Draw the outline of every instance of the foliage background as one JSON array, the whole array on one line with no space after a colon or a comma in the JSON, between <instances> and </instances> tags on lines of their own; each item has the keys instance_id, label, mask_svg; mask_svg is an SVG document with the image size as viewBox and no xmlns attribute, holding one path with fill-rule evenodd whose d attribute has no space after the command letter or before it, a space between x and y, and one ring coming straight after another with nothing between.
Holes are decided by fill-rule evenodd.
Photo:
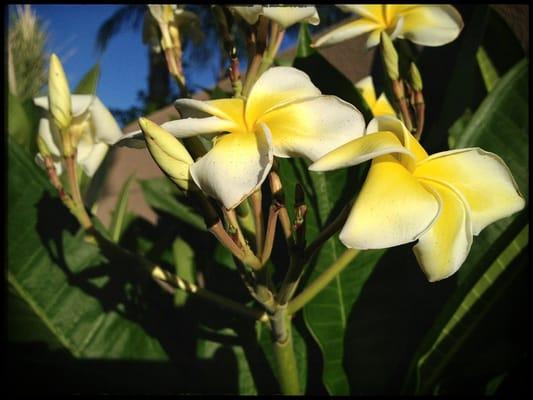
<instances>
[{"instance_id":1,"label":"foliage background","mask_svg":"<svg viewBox=\"0 0 533 400\"><path fill-rule=\"evenodd\" d=\"M192 298L169 297L133 267L104 258L84 239L76 223L56 197L43 172L36 167L28 149L19 141L21 129L32 121L27 112L17 111L17 99L10 98L8 121L7 260L7 364L10 389L28 393L274 393L278 390L270 364L272 360L266 331ZM471 254L458 275L437 284L427 284L408 245L362 255L295 318L295 346L308 394L390 394L415 391L417 370L427 383L437 370L439 375L426 390L435 393L517 394L526 387L525 372L529 359L528 308L527 234L528 210L487 228L475 241ZM448 148L478 146L497 153L508 163L523 193L528 199L528 60L508 25L488 6L460 7L466 27L458 41L442 48L425 48L417 57L424 79L428 122L422 143L430 153ZM214 243L188 201L165 179L141 182L143 194L159 215L157 227L132 216L124 219L119 242L174 271L204 280L207 288L243 302L250 301L227 253ZM338 171L326 174L307 174L304 162L280 162L289 202L296 181L302 182L314 212L309 216L307 236L312 238L357 188L349 183L357 181L363 170ZM321 55L310 52L303 39L294 65L307 72L324 93L336 94L359 105L360 96ZM335 238L318 255L304 281L308 282L341 253L341 245ZM379 59L372 70L378 87L382 87ZM445 340L438 339L453 319L459 321ZM283 269L282 249L274 254L274 268ZM494 280L482 293L478 284L487 276ZM474 297L472 287L483 295ZM467 307L462 315L456 310Z\"/></svg>"}]
</instances>

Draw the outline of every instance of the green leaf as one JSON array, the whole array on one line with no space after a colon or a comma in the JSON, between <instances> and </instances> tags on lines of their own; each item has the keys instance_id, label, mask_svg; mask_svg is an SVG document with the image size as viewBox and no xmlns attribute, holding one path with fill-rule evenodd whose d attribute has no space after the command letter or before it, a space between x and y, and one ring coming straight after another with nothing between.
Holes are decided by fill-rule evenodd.
<instances>
[{"instance_id":1,"label":"green leaf","mask_svg":"<svg viewBox=\"0 0 533 400\"><path fill-rule=\"evenodd\" d=\"M472 285L463 285L454 295L442 312L430 333L431 341L418 354L416 364L414 368L415 393L426 393L431 391L438 380L442 371L481 319L502 294L506 286L499 281L509 284L509 279L503 280L504 273L512 266L514 261L528 244L528 225L526 225L500 255ZM519 271L518 266L508 272L515 274Z\"/></svg>"},{"instance_id":2,"label":"green leaf","mask_svg":"<svg viewBox=\"0 0 533 400\"><path fill-rule=\"evenodd\" d=\"M140 181L140 185L145 198L149 205L156 209L164 211L172 215L190 226L205 232L206 228L203 218L197 214L195 210L182 202L185 198L181 191L169 180L165 177L158 178Z\"/></svg>"},{"instance_id":3,"label":"green leaf","mask_svg":"<svg viewBox=\"0 0 533 400\"><path fill-rule=\"evenodd\" d=\"M8 98L8 111L7 128L9 136L14 140L33 157L37 153L36 142L38 124L38 115L31 99L21 102L19 98L15 96L6 90Z\"/></svg>"},{"instance_id":4,"label":"green leaf","mask_svg":"<svg viewBox=\"0 0 533 400\"><path fill-rule=\"evenodd\" d=\"M190 245L181 238L179 237L174 240L172 247L173 256L176 275L177 275L191 283L195 283L195 275L194 252ZM176 290L174 297L174 304L177 306L183 306L185 303L188 297L186 292L181 290Z\"/></svg>"},{"instance_id":5,"label":"green leaf","mask_svg":"<svg viewBox=\"0 0 533 400\"><path fill-rule=\"evenodd\" d=\"M487 284L492 283L493 292L499 293L503 290L497 279L527 242L526 211L498 221L485 228L474 240L469 256L457 274L458 278L458 289L446 305L433 327L424 340L413 362L407 385L414 385L416 371L420 375L419 382L424 384L424 391L430 390L429 384L435 381L446 364L479 319L473 320L475 313L486 312L487 303L478 301L482 293L488 290ZM523 194L528 195L528 91L528 62L524 60L518 64L497 82L494 88L471 117L462 132L456 134L457 139L455 147L479 147L498 154L510 168ZM444 328L446 332L452 332L453 340L439 335ZM432 375L430 382L426 383L428 374Z\"/></svg>"},{"instance_id":6,"label":"green leaf","mask_svg":"<svg viewBox=\"0 0 533 400\"><path fill-rule=\"evenodd\" d=\"M104 307L103 298L105 285L114 279L111 273L119 265L105 265L107 273L93 278L93 271L106 261L94 246L86 244L82 233L71 234L69 230L73 228L73 221L58 200L50 196L52 188L41 172L16 143L9 142L8 151L9 173L8 177L7 252L8 265L7 276L9 283L59 341L74 357L81 358L148 360L168 360L167 356L158 340L147 334L139 323L129 319L119 308L123 306Z\"/></svg>"},{"instance_id":7,"label":"green leaf","mask_svg":"<svg viewBox=\"0 0 533 400\"><path fill-rule=\"evenodd\" d=\"M462 134L472 117L472 112L470 109L466 109L464 113L450 128L448 138L448 144L451 149L456 148L458 139Z\"/></svg>"},{"instance_id":8,"label":"green leaf","mask_svg":"<svg viewBox=\"0 0 533 400\"><path fill-rule=\"evenodd\" d=\"M307 73L310 77L313 84L319 88L323 94L331 95L335 95L352 104L361 112L368 123L372 118L372 113L361 94L354 86L352 82L310 46L310 35L306 24L301 24L297 47L298 52L294 61L293 66Z\"/></svg>"},{"instance_id":9,"label":"green leaf","mask_svg":"<svg viewBox=\"0 0 533 400\"><path fill-rule=\"evenodd\" d=\"M483 46L480 46L476 54L476 56L487 91L490 93L494 87L499 78L498 72L495 67Z\"/></svg>"},{"instance_id":10,"label":"green leaf","mask_svg":"<svg viewBox=\"0 0 533 400\"><path fill-rule=\"evenodd\" d=\"M344 336L349 314L367 280L384 251L365 251L354 260L327 286L311 301L303 309L305 323L322 352L324 364L323 371L323 383L329 393L334 395L349 394L349 385L344 366ZM308 173L307 163L302 160L278 160L289 211L292 211L295 183L299 182L303 185L309 210L306 217L306 237L309 244L326 224L332 220L357 191L357 183L361 184L362 169L353 168L324 173ZM326 242L308 268L306 279L299 285L303 288L306 282L311 282L331 265L346 249L335 236Z\"/></svg>"},{"instance_id":11,"label":"green leaf","mask_svg":"<svg viewBox=\"0 0 533 400\"><path fill-rule=\"evenodd\" d=\"M97 63L84 75L72 93L79 94L93 95L95 94L100 75L100 67L98 63Z\"/></svg>"},{"instance_id":12,"label":"green leaf","mask_svg":"<svg viewBox=\"0 0 533 400\"><path fill-rule=\"evenodd\" d=\"M111 240L116 243L118 243L123 232L125 227L125 225L130 188L134 180L134 174L131 174L128 179L124 182L116 202L115 207L112 214L112 219L109 227L109 231L111 235Z\"/></svg>"},{"instance_id":13,"label":"green leaf","mask_svg":"<svg viewBox=\"0 0 533 400\"><path fill-rule=\"evenodd\" d=\"M500 79L493 90L481 104L462 133L458 136L456 148L473 147L480 147L487 151L493 152L502 158L510 169L522 193L527 199L529 190L528 169L529 155L528 150L529 144L528 131L529 127L528 100L528 60L523 60ZM459 271L459 284L472 270L471 266L476 264L492 246L494 242L510 224L521 216L515 215L507 218L500 220L484 229L482 233L475 239L466 263Z\"/></svg>"}]
</instances>

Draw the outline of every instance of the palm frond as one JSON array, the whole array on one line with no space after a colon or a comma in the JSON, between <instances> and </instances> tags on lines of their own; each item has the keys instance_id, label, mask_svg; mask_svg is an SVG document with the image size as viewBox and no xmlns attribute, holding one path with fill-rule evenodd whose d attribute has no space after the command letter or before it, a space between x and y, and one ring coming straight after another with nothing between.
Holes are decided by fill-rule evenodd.
<instances>
[{"instance_id":1,"label":"palm frond","mask_svg":"<svg viewBox=\"0 0 533 400\"><path fill-rule=\"evenodd\" d=\"M126 5L122 6L105 21L100 27L98 31L95 46L96 50L100 53L104 51L112 38L119 32L127 26L131 29L135 29L139 27L143 19L146 9L146 5L136 4L134 5Z\"/></svg>"}]
</instances>

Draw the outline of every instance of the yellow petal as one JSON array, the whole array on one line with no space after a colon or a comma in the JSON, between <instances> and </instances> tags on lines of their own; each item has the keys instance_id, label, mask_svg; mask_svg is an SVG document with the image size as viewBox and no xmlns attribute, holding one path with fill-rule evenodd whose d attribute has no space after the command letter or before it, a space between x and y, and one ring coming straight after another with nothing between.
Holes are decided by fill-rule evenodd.
<instances>
[{"instance_id":1,"label":"yellow petal","mask_svg":"<svg viewBox=\"0 0 533 400\"><path fill-rule=\"evenodd\" d=\"M432 225L439 212L439 205L434 195L429 192L412 176L410 172L391 155L385 155L374 159L363 187L340 234L339 238L347 247L359 249L375 249L392 247L414 241Z\"/></svg>"},{"instance_id":2,"label":"yellow petal","mask_svg":"<svg viewBox=\"0 0 533 400\"><path fill-rule=\"evenodd\" d=\"M307 74L301 71L291 67L273 67L264 72L256 82L249 93L245 108L245 118L248 128L252 129L254 124L259 117L274 107L296 100L321 95L320 90L314 86Z\"/></svg>"},{"instance_id":3,"label":"yellow petal","mask_svg":"<svg viewBox=\"0 0 533 400\"><path fill-rule=\"evenodd\" d=\"M420 180L423 185L434 192L440 203L440 214L430 229L420 236L418 243L412 248L419 264L429 281L433 282L447 278L457 271L467 258L471 247L473 236L468 207L460 194L449 187L430 181Z\"/></svg>"},{"instance_id":4,"label":"yellow petal","mask_svg":"<svg viewBox=\"0 0 533 400\"><path fill-rule=\"evenodd\" d=\"M418 165L414 173L418 177L430 179L448 184L461 193L470 207L473 230L475 236L486 226L497 220L508 216L524 208L525 202L510 171L502 159L496 155L478 148L470 148L448 151L434 154Z\"/></svg>"},{"instance_id":5,"label":"yellow petal","mask_svg":"<svg viewBox=\"0 0 533 400\"><path fill-rule=\"evenodd\" d=\"M242 99L224 99L208 101L203 101L192 99L179 99L174 102L175 107L183 118L194 117L192 118L206 117L212 115L221 119L232 120L235 115L238 115L243 113L244 104Z\"/></svg>"},{"instance_id":6,"label":"yellow petal","mask_svg":"<svg viewBox=\"0 0 533 400\"><path fill-rule=\"evenodd\" d=\"M348 22L332 30L319 38L312 46L315 47L321 47L330 46L335 44L361 35L378 29L381 27L375 22L366 18L362 18Z\"/></svg>"},{"instance_id":7,"label":"yellow petal","mask_svg":"<svg viewBox=\"0 0 533 400\"><path fill-rule=\"evenodd\" d=\"M383 92L378 99L375 104L371 109L373 113L374 116L380 116L387 115L396 117L396 113L394 109L391 105L386 96Z\"/></svg>"},{"instance_id":8,"label":"yellow petal","mask_svg":"<svg viewBox=\"0 0 533 400\"><path fill-rule=\"evenodd\" d=\"M376 101L376 95L372 77L368 76L355 83L355 87L360 90L361 94L368 106L372 109L374 108Z\"/></svg>"},{"instance_id":9,"label":"yellow petal","mask_svg":"<svg viewBox=\"0 0 533 400\"><path fill-rule=\"evenodd\" d=\"M410 155L409 151L405 148L395 134L388 132L377 132L360 138L347 143L326 154L310 166L308 170L315 171L327 171L352 166L383 155L393 153L402 153Z\"/></svg>"},{"instance_id":10,"label":"yellow petal","mask_svg":"<svg viewBox=\"0 0 533 400\"><path fill-rule=\"evenodd\" d=\"M453 6L449 5L430 5L426 6L419 6L400 11L404 21L402 31L398 37L407 39L417 44L427 46L439 46L444 45L456 39L463 27L463 22L461 16Z\"/></svg>"},{"instance_id":11,"label":"yellow petal","mask_svg":"<svg viewBox=\"0 0 533 400\"><path fill-rule=\"evenodd\" d=\"M419 162L428 157L427 153L419 143L412 135L401 121L393 116L385 115L376 117L369 122L366 130L366 134L370 134L374 132L387 131L395 133L402 142L405 148L413 154L415 158L400 155L400 160L406 167L412 171L414 170L414 162Z\"/></svg>"},{"instance_id":12,"label":"yellow petal","mask_svg":"<svg viewBox=\"0 0 533 400\"><path fill-rule=\"evenodd\" d=\"M191 175L198 186L207 194L221 201L227 209L232 209L238 205L258 187L262 184L271 168L273 158L270 133L265 125L260 124L256 133L246 133L228 134L218 138L214 146L209 152L194 163L191 168Z\"/></svg>"},{"instance_id":13,"label":"yellow petal","mask_svg":"<svg viewBox=\"0 0 533 400\"><path fill-rule=\"evenodd\" d=\"M275 155L279 157L298 157L302 156L314 161L328 152L345 143L363 135L365 123L363 116L354 106L334 96L318 96L292 102L276 108L260 117L258 121L263 122L268 126L271 132Z\"/></svg>"}]
</instances>

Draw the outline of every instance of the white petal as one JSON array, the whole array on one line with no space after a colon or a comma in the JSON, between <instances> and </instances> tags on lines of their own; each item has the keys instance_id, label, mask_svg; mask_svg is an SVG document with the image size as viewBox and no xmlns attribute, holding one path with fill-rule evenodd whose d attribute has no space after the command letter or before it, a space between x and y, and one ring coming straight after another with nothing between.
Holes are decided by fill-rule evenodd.
<instances>
[{"instance_id":1,"label":"white petal","mask_svg":"<svg viewBox=\"0 0 533 400\"><path fill-rule=\"evenodd\" d=\"M270 109L292 101L309 97L317 96L321 94L319 89L315 87L306 73L291 67L273 67L264 72L255 83L249 94L245 108L245 118L247 126L251 128L258 118Z\"/></svg>"},{"instance_id":2,"label":"white petal","mask_svg":"<svg viewBox=\"0 0 533 400\"><path fill-rule=\"evenodd\" d=\"M407 39L417 44L425 46L439 46L444 45L456 39L463 27L462 17L454 7L450 5L429 5L423 6L413 7L407 11L400 13L404 19L402 31L399 37Z\"/></svg>"},{"instance_id":3,"label":"white petal","mask_svg":"<svg viewBox=\"0 0 533 400\"><path fill-rule=\"evenodd\" d=\"M107 108L102 103L99 98L95 97L93 103L91 104L90 111L93 131L92 133L96 142L103 142L109 144L115 143L122 135L122 132L115 119Z\"/></svg>"},{"instance_id":4,"label":"white petal","mask_svg":"<svg viewBox=\"0 0 533 400\"><path fill-rule=\"evenodd\" d=\"M102 162L106 155L109 147L106 143L100 142L93 145L87 155L83 158L79 156L77 157L77 161L88 176L92 177Z\"/></svg>"},{"instance_id":5,"label":"white petal","mask_svg":"<svg viewBox=\"0 0 533 400\"><path fill-rule=\"evenodd\" d=\"M39 122L38 134L42 139L48 148L51 154L60 158L61 154L58 145L56 144L60 139L54 136L51 129L49 119L45 118L41 118Z\"/></svg>"},{"instance_id":6,"label":"white petal","mask_svg":"<svg viewBox=\"0 0 533 400\"><path fill-rule=\"evenodd\" d=\"M199 188L207 194L221 201L228 210L237 206L258 187L262 184L271 168L273 157L270 133L266 125L261 124L256 134L248 133L228 134L218 138L214 146L208 153L193 164L190 169L191 176Z\"/></svg>"},{"instance_id":7,"label":"white petal","mask_svg":"<svg viewBox=\"0 0 533 400\"><path fill-rule=\"evenodd\" d=\"M314 25L318 25L320 21L316 8L313 6L299 7L281 6L283 7L269 6L264 6L263 9L262 14L272 20L278 22L284 29L298 22L306 22Z\"/></svg>"},{"instance_id":8,"label":"white petal","mask_svg":"<svg viewBox=\"0 0 533 400\"><path fill-rule=\"evenodd\" d=\"M230 10L231 9L242 17L248 24L252 25L256 23L262 11L263 7L259 5L254 5L252 6L230 6Z\"/></svg>"},{"instance_id":9,"label":"white petal","mask_svg":"<svg viewBox=\"0 0 533 400\"><path fill-rule=\"evenodd\" d=\"M349 142L333 150L325 155L310 166L308 170L315 171L327 171L336 169L349 167L386 154L395 153L402 153L407 154L413 157L409 152L402 144L395 134L388 132L377 132Z\"/></svg>"},{"instance_id":10,"label":"white petal","mask_svg":"<svg viewBox=\"0 0 533 400\"><path fill-rule=\"evenodd\" d=\"M330 46L335 44L361 35L365 33L379 29L379 25L375 22L365 18L361 18L354 21L348 22L332 30L319 38L313 45L313 47L321 47Z\"/></svg>"},{"instance_id":11,"label":"white petal","mask_svg":"<svg viewBox=\"0 0 533 400\"><path fill-rule=\"evenodd\" d=\"M453 275L465 261L470 251L473 237L472 228L468 207L461 195L448 186L441 185L434 182L421 180L422 184L429 190L433 191L440 203L440 214L430 229L420 236L417 244L413 249L419 264L430 282L441 280Z\"/></svg>"},{"instance_id":12,"label":"white petal","mask_svg":"<svg viewBox=\"0 0 533 400\"><path fill-rule=\"evenodd\" d=\"M361 113L352 105L335 96L320 96L298 100L273 109L259 118L258 121L266 123L272 134L274 154L279 157L305 157L313 161L341 145L362 136L364 132L365 121Z\"/></svg>"},{"instance_id":13,"label":"white petal","mask_svg":"<svg viewBox=\"0 0 533 400\"><path fill-rule=\"evenodd\" d=\"M386 248L411 242L417 239L432 225L439 213L439 205L434 195L426 190L403 165L390 155L385 155L377 158L373 161L365 182L357 198L345 225L340 233L339 239L348 247L359 249L373 249Z\"/></svg>"},{"instance_id":14,"label":"white petal","mask_svg":"<svg viewBox=\"0 0 533 400\"><path fill-rule=\"evenodd\" d=\"M446 183L461 193L466 200L470 208L474 235L478 235L483 228L497 220L508 216L524 208L525 202L510 171L502 159L497 155L478 148L468 148L437 153L429 157L418 165L414 173L416 176Z\"/></svg>"}]
</instances>

